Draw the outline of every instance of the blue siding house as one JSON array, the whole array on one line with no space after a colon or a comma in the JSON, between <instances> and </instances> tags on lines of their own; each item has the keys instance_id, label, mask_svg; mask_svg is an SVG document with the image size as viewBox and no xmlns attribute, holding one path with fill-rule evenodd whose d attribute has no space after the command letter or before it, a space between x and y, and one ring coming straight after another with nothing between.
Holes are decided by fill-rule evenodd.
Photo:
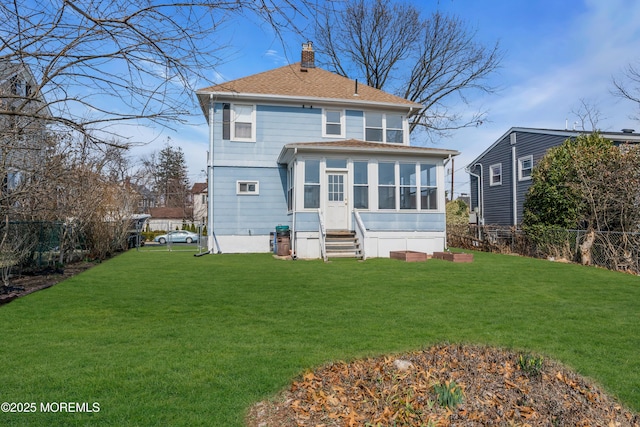
<instances>
[{"instance_id":1,"label":"blue siding house","mask_svg":"<svg viewBox=\"0 0 640 427\"><path fill-rule=\"evenodd\" d=\"M512 127L465 168L470 177L471 210L476 213L477 223L483 225L517 226L522 222L524 200L531 183L531 174L533 169L550 148L561 145L565 141L586 133L581 131L558 130ZM621 132L599 132L602 136L618 145L629 143L640 143L640 135L635 134L633 130L626 129Z\"/></svg>"},{"instance_id":2,"label":"blue siding house","mask_svg":"<svg viewBox=\"0 0 640 427\"><path fill-rule=\"evenodd\" d=\"M210 250L228 252L268 252L276 225L289 226L291 254L301 258L316 258L332 256L388 257L393 250L412 250L431 253L445 248L445 213L444 166L458 151L411 146L407 119L420 105L316 67L311 43L304 43L301 62L199 90L196 94L209 125L208 229L215 232L217 244L211 235L208 245Z\"/></svg>"}]
</instances>

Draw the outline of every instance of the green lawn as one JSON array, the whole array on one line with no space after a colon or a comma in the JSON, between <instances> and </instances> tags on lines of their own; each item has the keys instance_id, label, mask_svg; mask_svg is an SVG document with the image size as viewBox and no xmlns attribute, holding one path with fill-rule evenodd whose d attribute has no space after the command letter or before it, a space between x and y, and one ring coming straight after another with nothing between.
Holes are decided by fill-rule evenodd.
<instances>
[{"instance_id":1,"label":"green lawn","mask_svg":"<svg viewBox=\"0 0 640 427\"><path fill-rule=\"evenodd\" d=\"M434 259L424 263L405 263L391 259L339 260L326 264L319 261L279 261L268 255L212 255L195 258L191 253L130 251L63 283L0 307L0 361L0 402L36 402L38 413L0 413L0 425L128 425L241 426L247 406L274 394L304 370L335 359L348 360L367 355L416 350L443 341L487 344L537 352L560 360L602 384L612 394L636 411L640 410L640 277L597 269L503 255L476 253L473 264L455 264ZM98 402L100 411L91 413L40 413L40 402Z\"/></svg>"}]
</instances>

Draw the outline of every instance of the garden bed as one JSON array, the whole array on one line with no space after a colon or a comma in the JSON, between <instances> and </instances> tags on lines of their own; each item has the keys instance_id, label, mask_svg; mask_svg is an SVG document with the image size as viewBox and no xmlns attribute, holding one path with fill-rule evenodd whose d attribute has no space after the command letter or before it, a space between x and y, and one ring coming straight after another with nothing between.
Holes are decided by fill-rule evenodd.
<instances>
[{"instance_id":1,"label":"garden bed","mask_svg":"<svg viewBox=\"0 0 640 427\"><path fill-rule=\"evenodd\" d=\"M473 262L473 254L462 253L442 252L433 252L433 258L437 259L441 259L457 263L468 263Z\"/></svg>"},{"instance_id":2,"label":"garden bed","mask_svg":"<svg viewBox=\"0 0 640 427\"><path fill-rule=\"evenodd\" d=\"M406 250L407 251L390 251L390 258L404 261L409 262L422 262L427 260L427 254L422 252Z\"/></svg>"}]
</instances>

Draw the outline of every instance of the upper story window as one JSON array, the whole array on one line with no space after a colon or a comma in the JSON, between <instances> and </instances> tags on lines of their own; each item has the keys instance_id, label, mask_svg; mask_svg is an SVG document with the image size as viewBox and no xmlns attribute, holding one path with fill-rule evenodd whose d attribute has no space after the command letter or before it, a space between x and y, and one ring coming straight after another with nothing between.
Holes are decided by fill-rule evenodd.
<instances>
[{"instance_id":1,"label":"upper story window","mask_svg":"<svg viewBox=\"0 0 640 427\"><path fill-rule=\"evenodd\" d=\"M502 164L495 164L490 166L490 185L492 186L497 185L501 185L502 183Z\"/></svg>"},{"instance_id":2,"label":"upper story window","mask_svg":"<svg viewBox=\"0 0 640 427\"><path fill-rule=\"evenodd\" d=\"M404 143L403 119L402 115L389 114L370 112L365 112L365 141L392 143Z\"/></svg>"},{"instance_id":3,"label":"upper story window","mask_svg":"<svg viewBox=\"0 0 640 427\"><path fill-rule=\"evenodd\" d=\"M518 163L519 179L520 181L527 180L531 180L531 176L533 167L533 155L528 155L530 156L525 156L518 159Z\"/></svg>"},{"instance_id":4,"label":"upper story window","mask_svg":"<svg viewBox=\"0 0 640 427\"><path fill-rule=\"evenodd\" d=\"M226 140L240 141L255 142L256 138L256 129L255 106L250 104L232 104L224 103L222 111L222 138Z\"/></svg>"},{"instance_id":5,"label":"upper story window","mask_svg":"<svg viewBox=\"0 0 640 427\"><path fill-rule=\"evenodd\" d=\"M343 110L337 110L325 109L323 116L323 137L344 137L345 134L344 127L345 129L344 120L345 115Z\"/></svg>"},{"instance_id":6,"label":"upper story window","mask_svg":"<svg viewBox=\"0 0 640 427\"><path fill-rule=\"evenodd\" d=\"M233 104L232 107L232 116L231 114L232 124L231 128L232 132L231 136L232 140L241 141L255 141L255 110L254 105L240 104Z\"/></svg>"}]
</instances>

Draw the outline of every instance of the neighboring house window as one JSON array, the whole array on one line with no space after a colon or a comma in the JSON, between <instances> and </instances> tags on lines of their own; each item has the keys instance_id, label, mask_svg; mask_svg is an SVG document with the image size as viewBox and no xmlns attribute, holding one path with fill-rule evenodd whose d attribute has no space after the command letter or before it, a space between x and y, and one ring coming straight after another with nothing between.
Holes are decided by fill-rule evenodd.
<instances>
[{"instance_id":1,"label":"neighboring house window","mask_svg":"<svg viewBox=\"0 0 640 427\"><path fill-rule=\"evenodd\" d=\"M255 141L255 109L253 105L233 104L232 107L231 139L235 141L248 141L252 142Z\"/></svg>"},{"instance_id":2,"label":"neighboring house window","mask_svg":"<svg viewBox=\"0 0 640 427\"><path fill-rule=\"evenodd\" d=\"M365 140L375 142L398 143L402 144L404 142L403 121L403 115L384 114L380 113L367 112L365 115Z\"/></svg>"},{"instance_id":3,"label":"neighboring house window","mask_svg":"<svg viewBox=\"0 0 640 427\"><path fill-rule=\"evenodd\" d=\"M305 174L304 197L304 208L320 208L320 160L305 160Z\"/></svg>"},{"instance_id":4,"label":"neighboring house window","mask_svg":"<svg viewBox=\"0 0 640 427\"><path fill-rule=\"evenodd\" d=\"M533 166L533 155L522 157L518 159L519 180L521 181L526 180L530 180L532 172Z\"/></svg>"},{"instance_id":5,"label":"neighboring house window","mask_svg":"<svg viewBox=\"0 0 640 427\"><path fill-rule=\"evenodd\" d=\"M414 163L405 164L401 163L399 166L400 178L400 209L416 209L417 205L416 194L417 189L416 176L416 164Z\"/></svg>"},{"instance_id":6,"label":"neighboring house window","mask_svg":"<svg viewBox=\"0 0 640 427\"><path fill-rule=\"evenodd\" d=\"M206 196L207 195L203 194L201 196L202 204L206 204L207 201Z\"/></svg>"},{"instance_id":7,"label":"neighboring house window","mask_svg":"<svg viewBox=\"0 0 640 427\"><path fill-rule=\"evenodd\" d=\"M368 209L368 162L353 162L354 176L354 184L353 188L354 194L354 209Z\"/></svg>"},{"instance_id":8,"label":"neighboring house window","mask_svg":"<svg viewBox=\"0 0 640 427\"><path fill-rule=\"evenodd\" d=\"M501 185L502 183L502 164L496 164L490 166L490 185L492 186L497 185Z\"/></svg>"},{"instance_id":9,"label":"neighboring house window","mask_svg":"<svg viewBox=\"0 0 640 427\"><path fill-rule=\"evenodd\" d=\"M237 181L237 195L259 195L259 181Z\"/></svg>"},{"instance_id":10,"label":"neighboring house window","mask_svg":"<svg viewBox=\"0 0 640 427\"><path fill-rule=\"evenodd\" d=\"M378 209L396 209L396 190L395 167L395 163L378 163Z\"/></svg>"},{"instance_id":11,"label":"neighboring house window","mask_svg":"<svg viewBox=\"0 0 640 427\"><path fill-rule=\"evenodd\" d=\"M328 137L344 137L344 111L340 110L333 110L325 109L323 117L323 136Z\"/></svg>"},{"instance_id":12,"label":"neighboring house window","mask_svg":"<svg viewBox=\"0 0 640 427\"><path fill-rule=\"evenodd\" d=\"M433 210L437 209L437 179L436 172L437 170L436 165L428 164L420 164L420 205L422 210Z\"/></svg>"}]
</instances>

